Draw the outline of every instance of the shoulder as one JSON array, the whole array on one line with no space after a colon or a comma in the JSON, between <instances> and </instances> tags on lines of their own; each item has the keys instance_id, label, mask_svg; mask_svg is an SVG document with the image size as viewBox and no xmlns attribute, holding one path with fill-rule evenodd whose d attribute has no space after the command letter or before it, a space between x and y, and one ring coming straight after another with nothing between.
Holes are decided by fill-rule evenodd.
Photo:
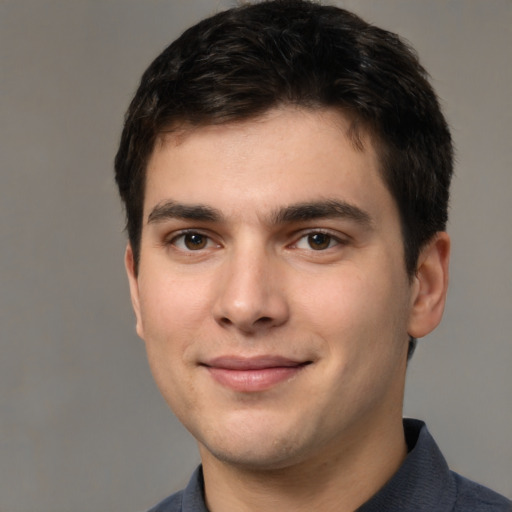
<instances>
[{"instance_id":1,"label":"shoulder","mask_svg":"<svg viewBox=\"0 0 512 512\"><path fill-rule=\"evenodd\" d=\"M455 473L452 473L455 481L457 497L454 512L512 512L512 502L503 496L485 487Z\"/></svg>"},{"instance_id":2,"label":"shoulder","mask_svg":"<svg viewBox=\"0 0 512 512\"><path fill-rule=\"evenodd\" d=\"M169 496L147 512L208 512L204 499L204 487L203 482L202 467L198 466L192 475L186 488Z\"/></svg>"},{"instance_id":3,"label":"shoulder","mask_svg":"<svg viewBox=\"0 0 512 512\"><path fill-rule=\"evenodd\" d=\"M148 512L182 512L183 490L178 492L171 495L147 511Z\"/></svg>"}]
</instances>

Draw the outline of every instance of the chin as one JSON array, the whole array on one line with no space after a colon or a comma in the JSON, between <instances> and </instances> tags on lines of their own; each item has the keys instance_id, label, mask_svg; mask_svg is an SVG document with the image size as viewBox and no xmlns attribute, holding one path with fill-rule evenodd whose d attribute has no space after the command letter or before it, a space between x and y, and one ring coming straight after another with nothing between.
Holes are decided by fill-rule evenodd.
<instances>
[{"instance_id":1,"label":"chin","mask_svg":"<svg viewBox=\"0 0 512 512\"><path fill-rule=\"evenodd\" d=\"M256 471L269 471L283 469L292 465L298 462L299 457L291 451L286 449L273 447L261 449L261 447L250 450L246 447L240 450L235 450L231 447L225 450L205 447L211 455L221 462L247 470Z\"/></svg>"},{"instance_id":2,"label":"chin","mask_svg":"<svg viewBox=\"0 0 512 512\"><path fill-rule=\"evenodd\" d=\"M209 439L200 443L201 448L218 460L231 465L250 470L278 470L295 464L307 457L309 442L301 435L295 435L284 429L278 432L272 429L266 429L247 432L247 428L238 430L236 433L230 432L221 438Z\"/></svg>"}]
</instances>

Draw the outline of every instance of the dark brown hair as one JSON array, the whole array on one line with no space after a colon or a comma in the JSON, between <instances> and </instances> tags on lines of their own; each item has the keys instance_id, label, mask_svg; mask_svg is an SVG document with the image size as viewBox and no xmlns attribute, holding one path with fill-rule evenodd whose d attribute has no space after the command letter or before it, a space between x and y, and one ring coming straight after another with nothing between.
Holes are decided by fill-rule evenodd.
<instances>
[{"instance_id":1,"label":"dark brown hair","mask_svg":"<svg viewBox=\"0 0 512 512\"><path fill-rule=\"evenodd\" d=\"M352 138L355 145L361 144L358 135L362 129L369 134L379 153L382 176L397 204L401 219L407 272L413 276L420 248L437 232L445 229L452 172L452 147L450 133L436 96L413 50L396 35L369 24L346 10L302 0L277 0L245 5L216 14L189 29L159 55L145 72L127 113L119 149L115 161L116 180L126 208L128 233L136 264L139 258L146 167L158 136L182 124L192 127L246 120L282 105L295 105L307 108L331 108L340 110L353 122Z\"/></svg>"}]
</instances>

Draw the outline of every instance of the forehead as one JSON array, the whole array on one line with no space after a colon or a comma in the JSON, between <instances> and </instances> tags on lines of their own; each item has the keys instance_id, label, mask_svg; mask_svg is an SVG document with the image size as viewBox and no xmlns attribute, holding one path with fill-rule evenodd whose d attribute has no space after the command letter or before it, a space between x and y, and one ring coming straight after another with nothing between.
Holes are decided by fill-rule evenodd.
<instances>
[{"instance_id":1,"label":"forehead","mask_svg":"<svg viewBox=\"0 0 512 512\"><path fill-rule=\"evenodd\" d=\"M148 164L144 210L145 219L155 205L170 198L187 203L214 204L224 211L234 209L252 211L275 207L279 205L329 198L334 195L346 201L378 204L383 199L389 200L387 189L382 181L377 154L370 138L366 133L356 133L352 122L335 110L310 110L289 107L273 110L258 118L240 122L180 130L162 136L156 145Z\"/></svg>"}]
</instances>

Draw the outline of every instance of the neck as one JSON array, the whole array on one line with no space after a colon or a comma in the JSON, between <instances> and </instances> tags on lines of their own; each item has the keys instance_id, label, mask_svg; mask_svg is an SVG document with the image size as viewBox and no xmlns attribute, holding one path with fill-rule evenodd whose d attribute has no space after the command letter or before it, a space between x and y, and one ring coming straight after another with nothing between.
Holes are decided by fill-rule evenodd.
<instances>
[{"instance_id":1,"label":"neck","mask_svg":"<svg viewBox=\"0 0 512 512\"><path fill-rule=\"evenodd\" d=\"M388 415L388 421L375 427L375 422L369 422L367 427L344 437L343 444L325 446L321 453L292 465L277 469L254 469L219 461L200 445L205 483L205 491L208 508L211 512L250 512L262 510L293 510L298 512L314 510L348 512L356 509L380 490L399 468L407 453L401 415Z\"/></svg>"}]
</instances>

